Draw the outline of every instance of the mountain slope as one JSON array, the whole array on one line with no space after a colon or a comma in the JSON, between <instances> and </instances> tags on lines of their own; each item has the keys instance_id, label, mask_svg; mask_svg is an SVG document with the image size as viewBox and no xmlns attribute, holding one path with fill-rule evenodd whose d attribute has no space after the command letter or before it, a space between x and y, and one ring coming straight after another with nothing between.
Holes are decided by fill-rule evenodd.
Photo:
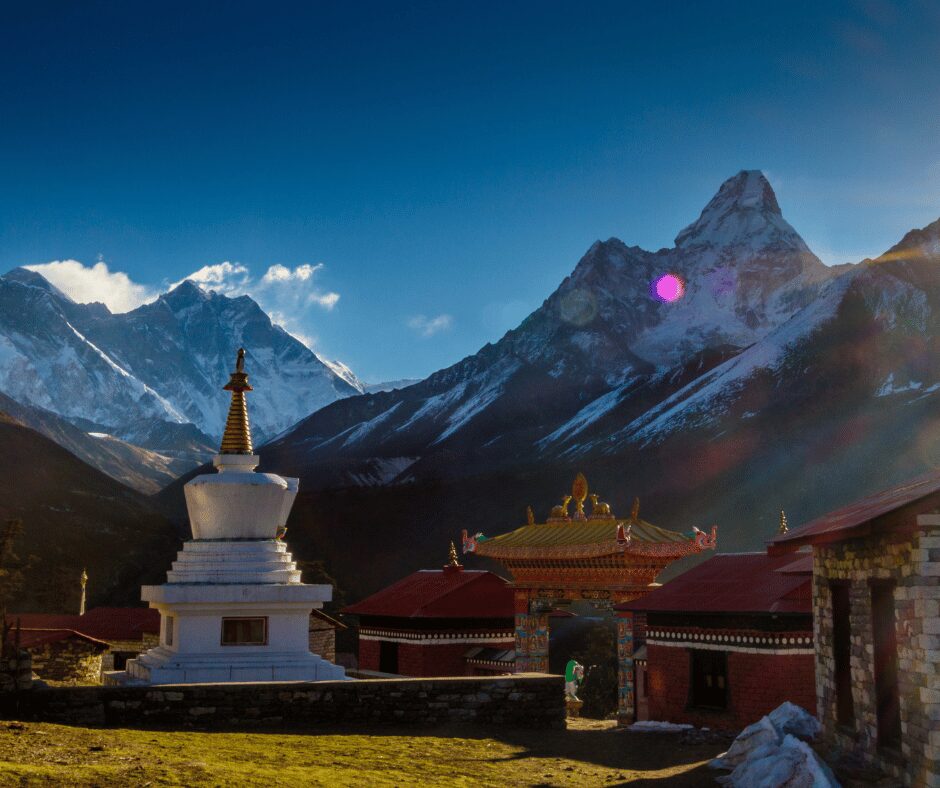
<instances>
[{"instance_id":1,"label":"mountain slope","mask_svg":"<svg viewBox=\"0 0 940 788\"><path fill-rule=\"evenodd\" d=\"M497 343L407 389L350 398L326 407L261 449L263 468L302 476L301 493L289 525L298 556L324 557L353 599L415 568L433 565L462 527L495 534L521 525L528 504L542 517L580 469L616 512L626 512L637 494L651 521L683 531L718 523L722 550L759 549L773 534L781 507L794 524L940 464L940 221L914 232L876 260L825 270L783 218L768 185L753 173L741 173L728 181L672 249L648 252L615 240L595 244L543 306ZM686 296L676 304L663 304L650 296L650 283L667 271L685 279ZM180 496L172 486L160 498L168 504ZM363 555L369 555L369 573L360 571Z\"/></svg>"},{"instance_id":2,"label":"mountain slope","mask_svg":"<svg viewBox=\"0 0 940 788\"><path fill-rule=\"evenodd\" d=\"M524 461L534 453L552 453L555 434L574 418L590 422L585 406L602 411L609 405L626 401L637 418L710 370L778 329L827 287L833 276L783 218L770 185L760 173L745 170L724 183L696 221L677 236L675 248L649 252L614 239L595 243L556 291L516 329L461 362L403 390L355 398L326 407L271 444L268 452L293 469L323 463L329 484L349 482L381 461L405 467L400 479L446 475L455 463L459 475ZM665 303L651 296L652 285L666 273L683 278L686 295L676 303Z\"/></svg>"},{"instance_id":3,"label":"mountain slope","mask_svg":"<svg viewBox=\"0 0 940 788\"><path fill-rule=\"evenodd\" d=\"M148 499L87 465L53 441L8 416L0 414L0 520L19 519L23 521L23 532L14 550L27 565L23 587L10 606L23 611L38 610L49 612L78 610L79 577L84 567L89 572L89 604L139 604L139 582L160 581L179 541L175 528L154 509Z\"/></svg>"},{"instance_id":4,"label":"mountain slope","mask_svg":"<svg viewBox=\"0 0 940 788\"><path fill-rule=\"evenodd\" d=\"M200 464L194 461L166 456L104 434L88 434L50 411L23 405L0 392L0 410L12 417L25 426L35 430L69 451L84 462L125 485L145 494L155 493L181 475Z\"/></svg>"},{"instance_id":5,"label":"mountain slope","mask_svg":"<svg viewBox=\"0 0 940 788\"><path fill-rule=\"evenodd\" d=\"M226 379L239 346L248 348L248 360L266 406L255 423L259 439L279 433L315 409L338 398L359 393L354 376L338 374L300 342L278 326L247 295L235 298L204 291L188 280L151 303L124 314L113 314L102 304L76 304L35 272L16 268L0 278L0 388L19 402L50 410L92 431L108 432L122 438L147 432L146 424L194 424L204 435L219 437L224 423L225 407L217 395L219 382ZM172 429L157 430L166 438Z\"/></svg>"}]
</instances>

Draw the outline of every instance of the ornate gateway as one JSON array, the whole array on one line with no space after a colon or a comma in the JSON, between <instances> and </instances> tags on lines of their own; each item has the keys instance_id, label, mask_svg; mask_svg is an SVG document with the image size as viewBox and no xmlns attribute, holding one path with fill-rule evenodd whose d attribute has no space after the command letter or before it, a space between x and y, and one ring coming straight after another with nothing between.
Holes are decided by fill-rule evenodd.
<instances>
[{"instance_id":1,"label":"ornate gateway","mask_svg":"<svg viewBox=\"0 0 940 788\"><path fill-rule=\"evenodd\" d=\"M639 518L639 499L634 501L630 518L618 519L609 505L590 493L585 475L578 473L570 495L565 495L544 523L537 523L530 507L527 511L527 524L511 532L487 539L481 532L471 536L462 532L463 551L499 560L512 575L516 601L515 626L516 672L548 672L548 617L553 609L576 600L586 600L602 610L647 594L658 575L675 560L716 547L717 525L707 533L696 528L688 535L658 527ZM620 670L620 715L626 719L633 716L633 676L632 621L620 619L618 643ZM585 511L585 501L590 500L590 512Z\"/></svg>"}]
</instances>

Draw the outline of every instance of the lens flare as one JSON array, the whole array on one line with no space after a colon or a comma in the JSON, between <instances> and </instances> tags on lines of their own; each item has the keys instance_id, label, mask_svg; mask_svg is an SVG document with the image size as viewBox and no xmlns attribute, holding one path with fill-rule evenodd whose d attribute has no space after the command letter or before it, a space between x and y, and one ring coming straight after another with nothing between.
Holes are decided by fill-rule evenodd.
<instances>
[{"instance_id":1,"label":"lens flare","mask_svg":"<svg viewBox=\"0 0 940 788\"><path fill-rule=\"evenodd\" d=\"M653 284L653 293L655 297L664 302L669 303L675 302L683 297L685 290L685 283L680 277L674 274L665 274L657 279Z\"/></svg>"}]
</instances>

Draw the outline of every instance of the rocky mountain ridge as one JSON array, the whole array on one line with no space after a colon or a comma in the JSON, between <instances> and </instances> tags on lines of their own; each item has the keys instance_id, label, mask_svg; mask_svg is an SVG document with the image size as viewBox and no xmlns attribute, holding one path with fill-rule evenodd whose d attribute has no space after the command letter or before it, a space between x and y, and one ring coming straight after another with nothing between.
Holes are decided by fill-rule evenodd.
<instances>
[{"instance_id":1,"label":"rocky mountain ridge","mask_svg":"<svg viewBox=\"0 0 940 788\"><path fill-rule=\"evenodd\" d=\"M53 412L91 431L131 440L144 434L160 445L146 444L148 448L185 454L193 444L215 442L223 429L226 404L218 388L227 378L238 347L246 346L254 380L259 383L259 407L255 427L259 439L276 435L307 414L338 398L358 393L362 387L351 373L342 376L298 340L278 326L247 296L233 298L204 289L187 280L152 302L126 313L113 314L102 304L77 304L37 273L19 268L0 277L0 390L21 403Z\"/></svg>"}]
</instances>

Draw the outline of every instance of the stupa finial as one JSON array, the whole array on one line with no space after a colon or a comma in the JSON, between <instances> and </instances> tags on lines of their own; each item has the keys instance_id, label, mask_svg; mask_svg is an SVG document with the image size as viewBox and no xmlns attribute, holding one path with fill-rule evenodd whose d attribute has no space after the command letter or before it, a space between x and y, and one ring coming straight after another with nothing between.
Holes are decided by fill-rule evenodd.
<instances>
[{"instance_id":1,"label":"stupa finial","mask_svg":"<svg viewBox=\"0 0 940 788\"><path fill-rule=\"evenodd\" d=\"M787 516L784 510L780 510L780 521L778 530L778 534L785 534L789 531L788 525L788 521Z\"/></svg>"},{"instance_id":2,"label":"stupa finial","mask_svg":"<svg viewBox=\"0 0 940 788\"><path fill-rule=\"evenodd\" d=\"M458 558L455 545L453 541L451 541L449 551L449 558L447 566L450 567L457 568L462 566L459 561Z\"/></svg>"},{"instance_id":3,"label":"stupa finial","mask_svg":"<svg viewBox=\"0 0 940 788\"><path fill-rule=\"evenodd\" d=\"M230 382L222 389L233 392L219 454L234 454L249 455L253 454L253 449L245 393L253 389L248 382L248 375L244 371L245 349L240 347L237 357L235 370L231 375Z\"/></svg>"}]
</instances>

